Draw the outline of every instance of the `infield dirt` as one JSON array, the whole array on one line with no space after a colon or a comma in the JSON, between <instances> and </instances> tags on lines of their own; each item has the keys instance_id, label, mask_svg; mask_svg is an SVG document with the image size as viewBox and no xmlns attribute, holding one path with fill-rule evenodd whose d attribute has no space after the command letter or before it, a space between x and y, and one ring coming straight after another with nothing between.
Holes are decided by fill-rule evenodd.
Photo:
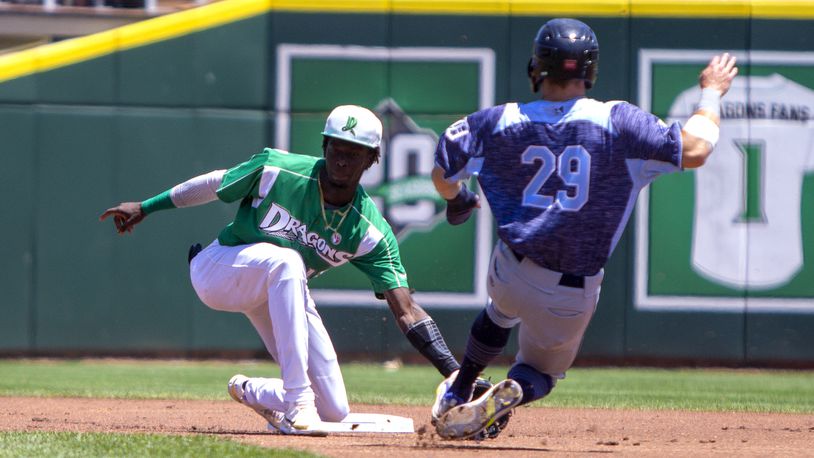
<instances>
[{"instance_id":1,"label":"infield dirt","mask_svg":"<svg viewBox=\"0 0 814 458\"><path fill-rule=\"evenodd\" d=\"M332 457L465 457L575 456L601 454L660 456L814 456L814 415L577 409L534 407L518 408L508 427L499 438L481 442L467 441L453 442L439 440L429 422L429 407L354 405L352 411L393 414L413 418L417 430L415 434L357 434L333 435L323 438L293 437L266 433L264 420L250 410L231 401L135 400L68 398L28 398L0 397L0 431L56 431L211 435L266 447L284 447L306 450Z\"/></svg>"}]
</instances>

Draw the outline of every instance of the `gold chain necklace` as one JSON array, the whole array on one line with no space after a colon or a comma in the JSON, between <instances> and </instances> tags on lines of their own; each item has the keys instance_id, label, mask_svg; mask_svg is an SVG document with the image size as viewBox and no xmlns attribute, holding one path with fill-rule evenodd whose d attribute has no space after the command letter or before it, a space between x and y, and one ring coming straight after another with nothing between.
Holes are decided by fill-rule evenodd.
<instances>
[{"instance_id":1,"label":"gold chain necklace","mask_svg":"<svg viewBox=\"0 0 814 458\"><path fill-rule=\"evenodd\" d=\"M321 186L321 182L319 176L317 178L320 197L320 201L323 220L325 224L325 229L332 231L336 235L350 210L351 205L343 212L334 211L332 214L331 223L333 222L337 213L341 214L341 218L335 228L330 224L327 219L325 210L326 202L324 198L323 191Z\"/></svg>"}]
</instances>

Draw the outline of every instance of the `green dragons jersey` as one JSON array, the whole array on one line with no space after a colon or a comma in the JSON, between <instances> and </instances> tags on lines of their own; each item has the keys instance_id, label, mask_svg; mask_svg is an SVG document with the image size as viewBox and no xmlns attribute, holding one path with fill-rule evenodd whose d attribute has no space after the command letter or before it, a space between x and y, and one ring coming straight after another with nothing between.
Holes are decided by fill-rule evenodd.
<instances>
[{"instance_id":1,"label":"green dragons jersey","mask_svg":"<svg viewBox=\"0 0 814 458\"><path fill-rule=\"evenodd\" d=\"M326 163L323 159L267 148L263 152L227 171L217 192L218 197L225 202L241 201L240 207L233 222L223 229L218 238L222 245L232 246L251 243L266 242L296 250L303 257L309 279L329 269L349 262L366 274L372 283L374 291L378 293L398 287L408 287L406 274L401 262L397 242L392 230L363 188L359 186L353 201L341 208L324 209L317 176Z\"/></svg>"}]
</instances>

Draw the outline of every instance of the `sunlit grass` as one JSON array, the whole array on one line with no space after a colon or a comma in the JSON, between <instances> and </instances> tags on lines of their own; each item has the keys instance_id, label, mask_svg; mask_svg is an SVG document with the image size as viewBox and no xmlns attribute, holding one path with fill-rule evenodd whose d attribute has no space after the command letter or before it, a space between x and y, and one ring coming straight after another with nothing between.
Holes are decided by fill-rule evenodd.
<instances>
[{"instance_id":1,"label":"sunlit grass","mask_svg":"<svg viewBox=\"0 0 814 458\"><path fill-rule=\"evenodd\" d=\"M550 396L537 402L535 406L613 408L813 413L814 409L814 371L699 369L575 368L569 371L566 379L560 381ZM188 399L227 400L226 383L234 373L243 373L250 376L279 377L279 369L274 363L253 361L206 361L202 362L135 360L0 360L0 396L47 396L158 399ZM344 364L342 370L351 402L373 404L432 405L436 386L442 378L431 366L409 365L389 370L378 364ZM486 375L497 381L505 377L507 367L488 368Z\"/></svg>"},{"instance_id":2,"label":"sunlit grass","mask_svg":"<svg viewBox=\"0 0 814 458\"><path fill-rule=\"evenodd\" d=\"M0 457L74 457L78 458L95 457L202 457L206 456L238 458L265 457L281 458L312 457L318 456L304 451L287 449L272 449L244 444L208 436L197 436L141 434L85 433L58 432L0 432Z\"/></svg>"}]
</instances>

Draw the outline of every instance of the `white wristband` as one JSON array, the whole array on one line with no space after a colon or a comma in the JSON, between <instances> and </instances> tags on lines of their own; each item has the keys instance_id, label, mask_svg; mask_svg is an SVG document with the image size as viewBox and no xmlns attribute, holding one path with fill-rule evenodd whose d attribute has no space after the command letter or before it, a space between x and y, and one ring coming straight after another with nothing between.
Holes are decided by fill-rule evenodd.
<instances>
[{"instance_id":1,"label":"white wristband","mask_svg":"<svg viewBox=\"0 0 814 458\"><path fill-rule=\"evenodd\" d=\"M707 117L696 113L695 115L691 116L683 128L684 132L709 142L712 146L714 148L719 138L720 130L719 126L713 121Z\"/></svg>"},{"instance_id":2,"label":"white wristband","mask_svg":"<svg viewBox=\"0 0 814 458\"><path fill-rule=\"evenodd\" d=\"M718 90L710 88L704 88L701 92L701 97L698 104L697 109L702 109L719 117L720 117L720 105L721 95Z\"/></svg>"}]
</instances>

